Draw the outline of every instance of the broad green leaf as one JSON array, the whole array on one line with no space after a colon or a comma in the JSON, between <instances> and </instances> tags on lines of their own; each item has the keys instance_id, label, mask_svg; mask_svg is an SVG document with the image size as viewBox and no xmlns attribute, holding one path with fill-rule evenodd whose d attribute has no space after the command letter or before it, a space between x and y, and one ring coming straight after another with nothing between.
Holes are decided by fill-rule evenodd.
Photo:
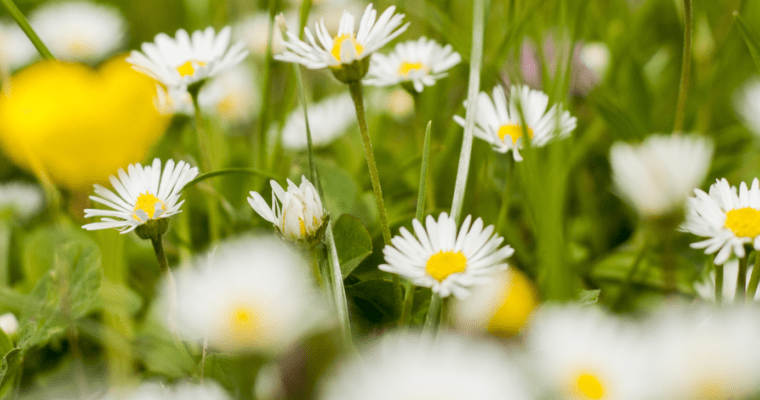
<instances>
[{"instance_id":1,"label":"broad green leaf","mask_svg":"<svg viewBox=\"0 0 760 400\"><path fill-rule=\"evenodd\" d=\"M346 294L356 305L363 315L365 319L378 323L387 323L395 321L400 317L401 311L401 304L397 303L395 296L396 291L393 282L380 279L371 279L373 280L362 281L350 286L346 286ZM398 289L401 290L400 285Z\"/></svg>"},{"instance_id":2,"label":"broad green leaf","mask_svg":"<svg viewBox=\"0 0 760 400\"><path fill-rule=\"evenodd\" d=\"M98 293L94 307L99 309L108 310L125 310L130 315L134 315L143 306L142 297L129 287L120 283L116 283L104 278L101 283L100 289Z\"/></svg>"},{"instance_id":3,"label":"broad green leaf","mask_svg":"<svg viewBox=\"0 0 760 400\"><path fill-rule=\"evenodd\" d=\"M358 219L348 214L343 214L338 219L333 227L333 232L339 259L342 276L345 279L359 264L363 260L372 253L372 239L368 231Z\"/></svg>"},{"instance_id":4,"label":"broad green leaf","mask_svg":"<svg viewBox=\"0 0 760 400\"><path fill-rule=\"evenodd\" d=\"M323 204L327 211L332 215L339 215L350 212L356 207L359 193L359 188L353 178L348 172L331 162L317 158L315 160L321 181L327 183L323 185L324 195ZM300 182L299 178L296 182Z\"/></svg>"},{"instance_id":5,"label":"broad green leaf","mask_svg":"<svg viewBox=\"0 0 760 400\"><path fill-rule=\"evenodd\" d=\"M637 255L637 251L626 251L613 254L603 259L594 265L591 275L593 279L620 282L625 281ZM662 255L649 252L642 258L637 272L631 279L631 284L647 286L651 288L664 290L666 286L663 278L662 263ZM676 289L681 293L689 295L695 294L692 283L695 274L694 267L685 259L679 256L675 256L677 272L677 284Z\"/></svg>"},{"instance_id":6,"label":"broad green leaf","mask_svg":"<svg viewBox=\"0 0 760 400\"><path fill-rule=\"evenodd\" d=\"M760 72L760 42L757 37L749 28L746 24L743 18L736 11L734 15L736 24L740 33L744 40L748 48L755 65Z\"/></svg>"},{"instance_id":7,"label":"broad green leaf","mask_svg":"<svg viewBox=\"0 0 760 400\"><path fill-rule=\"evenodd\" d=\"M598 289L594 290L583 290L580 294L578 298L578 302L584 305L589 305L597 303L598 301L601 290Z\"/></svg>"},{"instance_id":8,"label":"broad green leaf","mask_svg":"<svg viewBox=\"0 0 760 400\"><path fill-rule=\"evenodd\" d=\"M22 264L24 276L23 282L18 288L24 293L29 293L43 276L53 267L55 249L59 246L74 240L89 241L89 237L80 226L66 225L57 226L49 225L40 228L31 233L24 242L22 257Z\"/></svg>"}]
</instances>

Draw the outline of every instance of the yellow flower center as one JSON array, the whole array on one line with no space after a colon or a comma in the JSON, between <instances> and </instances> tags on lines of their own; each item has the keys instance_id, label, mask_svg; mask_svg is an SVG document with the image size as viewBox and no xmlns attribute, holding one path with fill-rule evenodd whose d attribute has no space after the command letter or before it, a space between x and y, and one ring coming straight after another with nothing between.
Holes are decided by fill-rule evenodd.
<instances>
[{"instance_id":1,"label":"yellow flower center","mask_svg":"<svg viewBox=\"0 0 760 400\"><path fill-rule=\"evenodd\" d=\"M249 305L238 305L232 309L230 317L231 328L234 340L245 343L257 335L257 320L255 312Z\"/></svg>"},{"instance_id":2,"label":"yellow flower center","mask_svg":"<svg viewBox=\"0 0 760 400\"><path fill-rule=\"evenodd\" d=\"M491 334L502 337L508 337L519 333L525 325L532 312L538 304L538 296L536 290L530 280L523 274L512 269L509 273L509 281L504 289L506 296L498 303L499 307L491 318L488 326L488 330Z\"/></svg>"},{"instance_id":3,"label":"yellow flower center","mask_svg":"<svg viewBox=\"0 0 760 400\"><path fill-rule=\"evenodd\" d=\"M83 55L90 54L93 49L86 41L78 39L70 41L67 45L69 52L79 55Z\"/></svg>"},{"instance_id":4,"label":"yellow flower center","mask_svg":"<svg viewBox=\"0 0 760 400\"><path fill-rule=\"evenodd\" d=\"M179 73L182 77L195 75L195 68L193 64L197 64L199 66L205 66L207 63L195 60L190 60L176 68Z\"/></svg>"},{"instance_id":5,"label":"yellow flower center","mask_svg":"<svg viewBox=\"0 0 760 400\"><path fill-rule=\"evenodd\" d=\"M466 257L460 252L445 251L440 251L429 258L426 264L426 272L439 282L441 282L451 274L463 272L466 268Z\"/></svg>"},{"instance_id":6,"label":"yellow flower center","mask_svg":"<svg viewBox=\"0 0 760 400\"><path fill-rule=\"evenodd\" d=\"M595 400L601 399L604 395L604 389L599 379L594 375L585 371L577 376L575 388L579 394L588 399Z\"/></svg>"},{"instance_id":7,"label":"yellow flower center","mask_svg":"<svg viewBox=\"0 0 760 400\"><path fill-rule=\"evenodd\" d=\"M355 56L359 56L365 48L357 42L353 34L345 34L334 37L334 44L331 53L337 60L338 62L342 62L346 60L341 60L341 55L346 46L351 46L354 48L348 47L347 50L351 51L352 49L355 53ZM348 41L345 45L344 43L347 39Z\"/></svg>"},{"instance_id":8,"label":"yellow flower center","mask_svg":"<svg viewBox=\"0 0 760 400\"><path fill-rule=\"evenodd\" d=\"M508 124L500 127L498 134L501 140L504 141L505 137L510 136L514 146L517 140L523 136L523 130L521 125L515 124ZM527 130L529 136L532 140L533 134L533 130L528 127Z\"/></svg>"},{"instance_id":9,"label":"yellow flower center","mask_svg":"<svg viewBox=\"0 0 760 400\"><path fill-rule=\"evenodd\" d=\"M302 237L305 237L307 232L304 220L301 218L299 218L299 222L300 232Z\"/></svg>"},{"instance_id":10,"label":"yellow flower center","mask_svg":"<svg viewBox=\"0 0 760 400\"><path fill-rule=\"evenodd\" d=\"M749 207L731 210L727 212L725 226L731 230L738 237L754 238L760 234L760 210Z\"/></svg>"},{"instance_id":11,"label":"yellow flower center","mask_svg":"<svg viewBox=\"0 0 760 400\"><path fill-rule=\"evenodd\" d=\"M136 202L134 210L135 214L133 215L135 219L141 220L138 216L136 211L141 210L147 214L149 219L153 219L155 212L155 208L156 204L160 204L160 208L165 211L165 204L159 199L150 193L146 192L146 193L139 195Z\"/></svg>"},{"instance_id":12,"label":"yellow flower center","mask_svg":"<svg viewBox=\"0 0 760 400\"><path fill-rule=\"evenodd\" d=\"M218 102L217 107L218 112L221 116L225 118L230 119L234 116L234 112L237 108L238 103L236 99L233 95L226 95L222 100Z\"/></svg>"},{"instance_id":13,"label":"yellow flower center","mask_svg":"<svg viewBox=\"0 0 760 400\"><path fill-rule=\"evenodd\" d=\"M403 61L399 69L399 73L401 76L408 77L409 73L413 71L421 71L426 72L430 70L424 65L420 62L410 63L412 62Z\"/></svg>"}]
</instances>

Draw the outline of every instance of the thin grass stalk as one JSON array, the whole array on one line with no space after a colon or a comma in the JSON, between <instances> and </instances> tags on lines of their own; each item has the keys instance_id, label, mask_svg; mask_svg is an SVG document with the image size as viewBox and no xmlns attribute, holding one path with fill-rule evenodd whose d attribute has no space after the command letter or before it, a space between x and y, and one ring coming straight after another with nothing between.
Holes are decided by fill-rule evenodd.
<instances>
[{"instance_id":1,"label":"thin grass stalk","mask_svg":"<svg viewBox=\"0 0 760 400\"><path fill-rule=\"evenodd\" d=\"M737 279L736 284L735 301L736 303L743 302L746 298L746 281L747 267L749 256L749 254L745 254L745 256L739 259L739 265Z\"/></svg>"},{"instance_id":2,"label":"thin grass stalk","mask_svg":"<svg viewBox=\"0 0 760 400\"><path fill-rule=\"evenodd\" d=\"M273 41L274 23L277 0L268 0L269 22L267 44L264 67L264 83L262 87L262 106L259 115L259 134L257 167L264 170L268 170L267 157L267 136L269 120L270 105L271 101L270 96L272 81L273 49Z\"/></svg>"},{"instance_id":3,"label":"thin grass stalk","mask_svg":"<svg viewBox=\"0 0 760 400\"><path fill-rule=\"evenodd\" d=\"M758 287L758 283L760 283L760 268L758 267L760 264L760 251L756 251L756 256L754 265L747 290L746 298L748 302L753 302L755 297L756 292Z\"/></svg>"},{"instance_id":4,"label":"thin grass stalk","mask_svg":"<svg viewBox=\"0 0 760 400\"><path fill-rule=\"evenodd\" d=\"M683 128L684 123L686 102L688 93L691 58L692 36L692 0L684 0L684 42L682 66L676 110L674 126L674 132L681 132Z\"/></svg>"},{"instance_id":5,"label":"thin grass stalk","mask_svg":"<svg viewBox=\"0 0 760 400\"><path fill-rule=\"evenodd\" d=\"M720 305L722 303L723 297L724 272L724 265L715 265L715 289L714 287L715 294L716 304Z\"/></svg>"},{"instance_id":6,"label":"thin grass stalk","mask_svg":"<svg viewBox=\"0 0 760 400\"><path fill-rule=\"evenodd\" d=\"M41 40L31 26L28 21L12 0L0 0L7 11L26 35L43 58L47 60L56 60L54 56Z\"/></svg>"},{"instance_id":7,"label":"thin grass stalk","mask_svg":"<svg viewBox=\"0 0 760 400\"><path fill-rule=\"evenodd\" d=\"M12 225L10 219L0 217L0 287L4 288L9 287L10 281L10 249L12 233Z\"/></svg>"},{"instance_id":8,"label":"thin grass stalk","mask_svg":"<svg viewBox=\"0 0 760 400\"><path fill-rule=\"evenodd\" d=\"M440 325L440 321L441 307L442 299L439 294L434 292L432 295L423 328L423 336L432 336L436 332L437 332Z\"/></svg>"},{"instance_id":9,"label":"thin grass stalk","mask_svg":"<svg viewBox=\"0 0 760 400\"><path fill-rule=\"evenodd\" d=\"M201 164L203 168L207 173L213 171L214 167L212 161L210 152L211 150L211 142L207 131L206 131L200 105L198 99L200 85L190 90L190 92L194 108L194 114L197 136L197 142L199 149L201 160ZM209 242L214 243L220 238L218 226L219 214L215 203L212 197L206 196L206 203L208 219Z\"/></svg>"}]
</instances>

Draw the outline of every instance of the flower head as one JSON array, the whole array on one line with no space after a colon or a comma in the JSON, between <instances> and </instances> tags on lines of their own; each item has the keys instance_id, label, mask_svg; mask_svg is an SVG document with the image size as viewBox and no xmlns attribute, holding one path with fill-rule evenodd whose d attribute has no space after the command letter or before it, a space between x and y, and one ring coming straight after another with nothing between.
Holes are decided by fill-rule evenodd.
<instances>
[{"instance_id":1,"label":"flower head","mask_svg":"<svg viewBox=\"0 0 760 400\"><path fill-rule=\"evenodd\" d=\"M142 52L132 51L127 61L131 63L135 69L157 80L168 87L185 87L212 77L242 61L249 54L244 48L244 43L238 42L230 46L231 31L230 27L225 27L217 35L211 26L202 31L194 31L191 36L183 29L178 30L174 39L163 33L156 35L153 43L142 43Z\"/></svg>"},{"instance_id":2,"label":"flower head","mask_svg":"<svg viewBox=\"0 0 760 400\"><path fill-rule=\"evenodd\" d=\"M17 218L23 220L30 218L38 213L44 205L44 197L39 187L35 185L21 182L8 182L10 183L0 184L0 218L8 216Z\"/></svg>"},{"instance_id":3,"label":"flower head","mask_svg":"<svg viewBox=\"0 0 760 400\"><path fill-rule=\"evenodd\" d=\"M308 267L300 255L286 244L273 237L253 237L225 243L206 257L199 258L194 267L182 270L176 275L177 291L177 322L179 333L184 339L202 341L205 337L212 348L227 352L275 353L284 350L302 336L322 323L325 316L324 304L308 274Z\"/></svg>"},{"instance_id":4,"label":"flower head","mask_svg":"<svg viewBox=\"0 0 760 400\"><path fill-rule=\"evenodd\" d=\"M425 86L433 86L437 80L447 76L445 72L461 62L461 57L457 52L453 51L451 45L441 46L436 42L425 37L421 38L415 41L409 41L397 44L393 52L388 55L376 54L371 60L368 75L364 82L369 85L380 86L389 86L401 83L411 83L417 92L422 92Z\"/></svg>"},{"instance_id":5,"label":"flower head","mask_svg":"<svg viewBox=\"0 0 760 400\"><path fill-rule=\"evenodd\" d=\"M313 147L319 147L326 146L342 134L356 122L353 102L349 94L344 94L324 99L317 103L308 106L309 125L312 137ZM299 108L291 112L285 123L282 132L283 147L293 150L304 152L307 148L307 140L303 109Z\"/></svg>"},{"instance_id":6,"label":"flower head","mask_svg":"<svg viewBox=\"0 0 760 400\"><path fill-rule=\"evenodd\" d=\"M560 105L556 104L547 110L548 104L548 96L542 92L523 86L510 86L510 97L508 101L502 87L497 85L493 90L493 100L483 91L478 96L475 136L489 143L496 152L505 153L512 149L515 161L523 160L518 151L523 147L525 139L523 135L527 132L531 146L542 147L554 139L567 137L576 127L577 120L567 111L563 111ZM466 120L459 116L453 116L458 125L464 126ZM524 127L521 112L524 119Z\"/></svg>"},{"instance_id":7,"label":"flower head","mask_svg":"<svg viewBox=\"0 0 760 400\"><path fill-rule=\"evenodd\" d=\"M429 287L443 298L453 294L460 299L470 295L469 287L474 286L489 283L494 272L506 269L507 265L504 260L513 254L514 250L508 245L498 248L504 239L493 233L495 228L491 225L483 229L483 221L479 218L470 226L472 218L468 215L458 231L454 219L445 213L441 213L437 222L431 215L427 217L426 228L416 219L412 221L416 238L405 228L400 229L401 236L392 237L391 245L386 245L383 251L386 263L379 266L381 270L401 275L409 279L417 286Z\"/></svg>"},{"instance_id":8,"label":"flower head","mask_svg":"<svg viewBox=\"0 0 760 400\"><path fill-rule=\"evenodd\" d=\"M718 253L715 258L715 264L720 265L724 264L733 253L740 258L746 255L744 244L751 244L756 250L760 250L760 181L755 177L750 188L742 181L737 194L737 188L729 186L728 180L724 178L719 180L709 188L709 194L699 189L694 190L696 197L688 198L688 211L685 222L680 229L708 239L691 244L691 248L705 248L705 254Z\"/></svg>"},{"instance_id":9,"label":"flower head","mask_svg":"<svg viewBox=\"0 0 760 400\"><path fill-rule=\"evenodd\" d=\"M148 222L168 217L181 212L180 208L184 201L179 201L180 194L184 186L198 174L198 169L189 165L183 161L176 164L173 160L168 160L162 171L160 159L155 159L151 166L144 167L139 163L129 165L126 173L122 168L118 172L118 177L111 176L110 181L116 192L115 193L98 184L94 185L96 195L89 198L110 208L110 210L90 209L85 210L85 218L96 217L103 217L100 222L91 223L83 226L84 229L91 230L118 228L123 233L129 232Z\"/></svg>"},{"instance_id":10,"label":"flower head","mask_svg":"<svg viewBox=\"0 0 760 400\"><path fill-rule=\"evenodd\" d=\"M610 151L610 159L613 183L618 193L625 199L644 217L648 218L668 215L682 209L690 192L704 180L709 168L713 151L713 146L709 139L694 136L676 135L652 135L639 145L632 145L619 142L614 144Z\"/></svg>"},{"instance_id":11,"label":"flower head","mask_svg":"<svg viewBox=\"0 0 760 400\"><path fill-rule=\"evenodd\" d=\"M301 64L311 69L331 68L339 80L346 82L359 80L366 74L369 64L362 61L405 31L409 24L399 27L405 14L394 14L395 6L388 7L377 19L377 12L370 3L365 10L355 34L354 16L349 11L344 11L340 21L340 26L336 35L332 37L328 32L323 20L315 25L316 39L308 28L303 28L307 42L300 40L297 33L287 31L286 51L274 57L279 60ZM357 61L356 68L348 68Z\"/></svg>"},{"instance_id":12,"label":"flower head","mask_svg":"<svg viewBox=\"0 0 760 400\"><path fill-rule=\"evenodd\" d=\"M306 178L302 176L300 187L295 185L292 181L288 180L287 192L274 180L270 181L272 189L272 207L268 206L262 196L257 192L251 191L248 201L251 206L261 217L275 225L279 232L288 240L304 240L308 241L321 240L321 234L327 221L325 212L318 194L315 188Z\"/></svg>"}]
</instances>

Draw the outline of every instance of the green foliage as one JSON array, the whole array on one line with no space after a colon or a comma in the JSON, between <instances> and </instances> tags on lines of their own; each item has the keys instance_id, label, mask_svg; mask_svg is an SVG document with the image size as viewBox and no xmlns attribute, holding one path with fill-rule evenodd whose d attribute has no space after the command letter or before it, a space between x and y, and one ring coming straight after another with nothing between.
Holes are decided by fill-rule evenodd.
<instances>
[{"instance_id":1,"label":"green foliage","mask_svg":"<svg viewBox=\"0 0 760 400\"><path fill-rule=\"evenodd\" d=\"M344 279L349 276L354 269L368 256L372 253L372 240L370 234L361 222L356 218L350 215L345 214L340 216L333 226L333 230L340 263L341 272Z\"/></svg>"}]
</instances>

